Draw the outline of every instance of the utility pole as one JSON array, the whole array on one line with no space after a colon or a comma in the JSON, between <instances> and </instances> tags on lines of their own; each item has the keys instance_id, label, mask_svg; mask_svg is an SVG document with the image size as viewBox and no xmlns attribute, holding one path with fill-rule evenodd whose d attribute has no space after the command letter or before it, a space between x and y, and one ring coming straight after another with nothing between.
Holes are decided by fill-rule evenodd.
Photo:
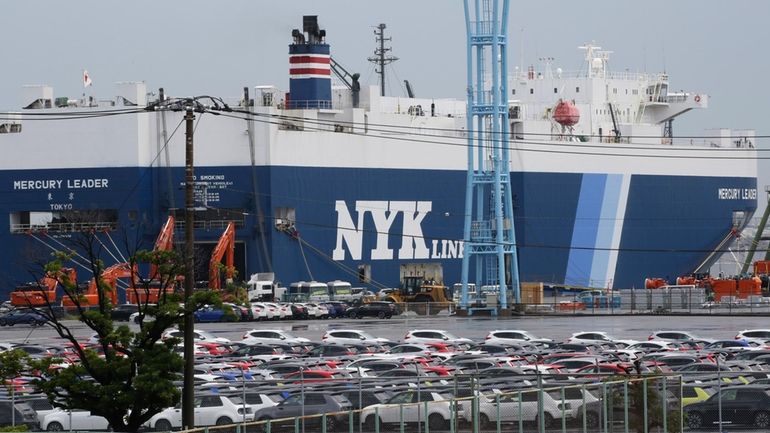
<instances>
[{"instance_id":1,"label":"utility pole","mask_svg":"<svg viewBox=\"0 0 770 433\"><path fill-rule=\"evenodd\" d=\"M390 55L386 56L387 52L393 50L389 47L385 48L385 42L393 40L390 38L385 38L384 34L384 30L387 24L381 23L376 28L373 34L377 35L376 41L379 42L379 47L374 50L375 56L367 58L367 60L377 65L376 71L380 76L380 86L381 90L380 95L385 97L385 65L398 60L398 57Z\"/></svg>"},{"instance_id":2,"label":"utility pole","mask_svg":"<svg viewBox=\"0 0 770 433\"><path fill-rule=\"evenodd\" d=\"M188 100L185 108L186 136L185 173L185 267L184 300L185 300L183 330L184 360L184 377L182 401L182 421L183 429L194 429L194 341L193 336L194 326L193 313L189 302L194 290L194 194L194 178L193 145L194 123L193 100Z\"/></svg>"}]
</instances>

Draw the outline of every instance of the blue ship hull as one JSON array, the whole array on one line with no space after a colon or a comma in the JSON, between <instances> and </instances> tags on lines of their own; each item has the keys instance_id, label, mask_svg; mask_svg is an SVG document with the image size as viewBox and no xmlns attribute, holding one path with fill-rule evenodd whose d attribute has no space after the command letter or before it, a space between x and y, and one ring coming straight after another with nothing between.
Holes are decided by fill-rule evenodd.
<instances>
[{"instance_id":1,"label":"blue ship hull","mask_svg":"<svg viewBox=\"0 0 770 433\"><path fill-rule=\"evenodd\" d=\"M268 260L278 279L286 285L298 280L348 280L359 286L359 267L368 266L372 289L397 285L401 263L441 263L446 285L460 280L464 199L465 172L459 171L350 168L269 167L255 168L267 253L263 249L250 167L206 167L195 170L199 180L210 182L206 191L209 211L219 215L213 219L241 221L236 233L238 248L238 275L245 278L251 273L267 271ZM673 277L693 271L732 229L735 211L751 216L756 206L756 180L752 178L632 175L624 193L620 174L532 173L513 172L512 176L515 219L522 281L538 281L579 286L625 288L640 287L647 276ZM97 168L84 170L3 171L0 175L6 221L16 221L20 213L31 211L45 212L115 210L117 229L109 234L117 245L125 245L125 239L142 239L144 248L150 248L170 208L183 208L182 169ZM1 235L0 270L6 299L13 286L32 279L54 248L65 249L78 234L58 232L20 224ZM196 241L211 248L223 231L221 225L208 225L196 231ZM202 260L198 272L204 279L207 260ZM289 208L293 224L286 221ZM617 212L625 201L625 211Z\"/></svg>"}]
</instances>

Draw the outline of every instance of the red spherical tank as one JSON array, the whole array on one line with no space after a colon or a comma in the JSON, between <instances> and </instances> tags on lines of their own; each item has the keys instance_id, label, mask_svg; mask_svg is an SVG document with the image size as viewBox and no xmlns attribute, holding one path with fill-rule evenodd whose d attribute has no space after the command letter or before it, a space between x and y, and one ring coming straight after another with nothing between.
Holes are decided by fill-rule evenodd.
<instances>
[{"instance_id":1,"label":"red spherical tank","mask_svg":"<svg viewBox=\"0 0 770 433\"><path fill-rule=\"evenodd\" d=\"M553 117L555 121L564 126L574 126L579 122L580 116L578 108L570 101L566 101L560 100L554 111Z\"/></svg>"}]
</instances>

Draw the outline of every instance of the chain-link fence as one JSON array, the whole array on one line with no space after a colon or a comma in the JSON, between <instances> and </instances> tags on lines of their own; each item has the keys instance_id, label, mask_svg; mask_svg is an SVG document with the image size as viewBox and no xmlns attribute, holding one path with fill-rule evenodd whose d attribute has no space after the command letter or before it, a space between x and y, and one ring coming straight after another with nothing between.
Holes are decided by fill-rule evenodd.
<instances>
[{"instance_id":1,"label":"chain-link fence","mask_svg":"<svg viewBox=\"0 0 770 433\"><path fill-rule=\"evenodd\" d=\"M564 383L554 386L550 377L538 376L533 383L512 378L504 378L499 382L521 382L520 386L529 386L520 390L500 392L489 386L493 378L460 377L449 387L425 386L400 391L383 403L352 410L318 413L308 398L295 400L282 410L256 411L255 420L234 425L216 426L191 430L186 432L229 433L267 433L276 432L299 433L378 433L387 431L428 433L432 432L469 433L492 432L591 432L656 433L681 432L684 424L682 413L682 381L680 376L628 377L606 378L602 380L586 378L584 384ZM275 416L283 412L289 416Z\"/></svg>"}]
</instances>

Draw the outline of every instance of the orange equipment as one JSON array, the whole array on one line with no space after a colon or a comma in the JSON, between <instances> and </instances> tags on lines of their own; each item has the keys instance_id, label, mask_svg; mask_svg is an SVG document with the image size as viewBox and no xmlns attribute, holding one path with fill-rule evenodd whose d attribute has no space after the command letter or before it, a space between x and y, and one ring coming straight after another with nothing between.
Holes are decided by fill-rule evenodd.
<instances>
[{"instance_id":1,"label":"orange equipment","mask_svg":"<svg viewBox=\"0 0 770 433\"><path fill-rule=\"evenodd\" d=\"M108 295L113 305L117 305L117 280L124 278L132 278L130 286L134 286L134 279L136 275L136 269L132 269L128 263L119 263L109 267L102 272L102 280L113 289L105 295ZM89 283L86 292L80 295L80 305L83 307L94 306L98 305L98 284L95 277ZM73 307L75 304L70 297L65 295L62 300L62 306L67 307Z\"/></svg>"},{"instance_id":2,"label":"orange equipment","mask_svg":"<svg viewBox=\"0 0 770 433\"><path fill-rule=\"evenodd\" d=\"M131 304L146 303L156 304L161 294L161 290L165 293L173 292L174 288L173 283L161 289L160 276L157 275L158 271L156 264L150 264L150 281L147 288L143 287L137 287L133 285L127 290L127 302ZM171 251L173 247L175 220L173 216L169 216L166 223L161 230L155 242L154 251Z\"/></svg>"},{"instance_id":3,"label":"orange equipment","mask_svg":"<svg viewBox=\"0 0 770 433\"><path fill-rule=\"evenodd\" d=\"M663 287L668 285L668 283L666 279L662 278L646 278L645 281L645 289L655 289Z\"/></svg>"},{"instance_id":4,"label":"orange equipment","mask_svg":"<svg viewBox=\"0 0 770 433\"><path fill-rule=\"evenodd\" d=\"M723 296L732 296L741 299L745 299L751 296L761 296L762 292L761 289L762 281L758 276L749 277L719 278L714 278L706 275L702 276L698 276L690 275L677 278L677 285L691 285L713 291L715 301L719 302Z\"/></svg>"},{"instance_id":5,"label":"orange equipment","mask_svg":"<svg viewBox=\"0 0 770 433\"><path fill-rule=\"evenodd\" d=\"M229 222L212 253L209 269L209 288L213 290L221 290L221 285L219 267L223 257L225 258L225 275L228 282L232 281L234 273L234 260L235 238L235 226L234 222Z\"/></svg>"},{"instance_id":6,"label":"orange equipment","mask_svg":"<svg viewBox=\"0 0 770 433\"><path fill-rule=\"evenodd\" d=\"M56 274L48 273L38 283L30 283L16 288L11 294L11 302L13 306L27 307L28 306L43 306L55 303L57 296L56 290L59 284L59 278L65 275L69 282L76 283L76 271L72 268L62 268Z\"/></svg>"},{"instance_id":7,"label":"orange equipment","mask_svg":"<svg viewBox=\"0 0 770 433\"><path fill-rule=\"evenodd\" d=\"M754 275L765 275L770 274L770 261L756 261L754 264Z\"/></svg>"}]
</instances>

